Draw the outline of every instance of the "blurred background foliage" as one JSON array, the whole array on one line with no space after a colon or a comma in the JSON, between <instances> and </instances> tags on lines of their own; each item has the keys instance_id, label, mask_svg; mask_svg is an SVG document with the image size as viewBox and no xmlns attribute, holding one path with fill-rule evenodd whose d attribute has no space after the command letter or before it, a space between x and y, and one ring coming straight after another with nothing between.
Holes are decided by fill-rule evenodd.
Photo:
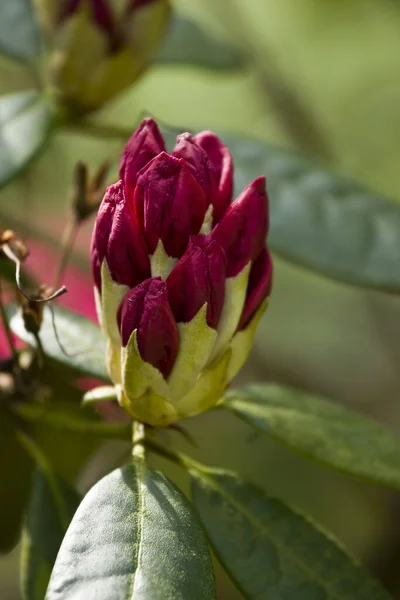
<instances>
[{"instance_id":1,"label":"blurred background foliage","mask_svg":"<svg viewBox=\"0 0 400 600\"><path fill-rule=\"evenodd\" d=\"M287 147L322 161L399 203L400 199L400 4L395 0L183 0L175 0L173 9L196 22L222 45L228 41L245 60L241 66L214 69L158 62L131 88L95 115L100 121L133 130L143 114L150 114L164 123L181 129L204 128L240 133ZM274 287L270 305L258 332L255 348L237 384L252 380L276 380L321 394L365 412L400 433L400 302L399 297L340 284L276 258ZM397 568L400 555L400 501L397 495L326 471L269 440L261 439L247 426L225 412L213 412L189 421L186 426L199 445L194 454L204 461L238 470L313 516L338 536L354 553L368 563L379 578L400 598L400 576ZM56 131L38 160L0 192L0 220L33 239L45 241L47 250L36 253L33 245L29 265L46 280L51 278L49 257L58 246L64 223L66 196L76 161L83 158L94 169L107 157L117 158L123 143L75 131ZM30 88L34 81L25 66L1 56L0 61L0 93L9 93ZM0 597L9 600L18 598L18 549L0 560ZM84 225L77 239L72 264L75 281L89 275L88 248L93 219ZM100 451L96 461L80 478L81 483L95 479L95 472L110 468L124 448L114 443ZM221 597L232 600L241 597L219 569L218 578ZM188 484L179 471L162 460L153 460L184 487ZM187 443L171 432L165 432L163 437L188 450ZM197 36L183 37L183 48L190 56Z\"/></svg>"}]
</instances>

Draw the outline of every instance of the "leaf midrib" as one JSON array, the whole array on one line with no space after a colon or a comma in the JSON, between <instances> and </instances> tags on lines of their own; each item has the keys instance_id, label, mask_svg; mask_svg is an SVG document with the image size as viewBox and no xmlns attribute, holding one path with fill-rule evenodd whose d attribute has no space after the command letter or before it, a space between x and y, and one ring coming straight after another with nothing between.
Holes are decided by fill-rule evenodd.
<instances>
[{"instance_id":1,"label":"leaf midrib","mask_svg":"<svg viewBox=\"0 0 400 600\"><path fill-rule=\"evenodd\" d=\"M144 480L145 466L142 459L137 459L134 466L135 472L137 496L138 513L139 517L137 524L137 541L134 545L134 550L133 563L134 567L132 571L132 575L128 590L127 600L134 600L136 576L141 561L143 545L142 541L144 526Z\"/></svg>"}]
</instances>

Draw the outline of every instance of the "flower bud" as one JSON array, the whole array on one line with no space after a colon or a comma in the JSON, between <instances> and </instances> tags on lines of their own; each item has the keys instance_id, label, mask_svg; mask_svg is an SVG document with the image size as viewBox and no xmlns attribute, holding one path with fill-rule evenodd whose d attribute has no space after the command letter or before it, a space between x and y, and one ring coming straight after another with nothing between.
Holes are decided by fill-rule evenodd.
<instances>
[{"instance_id":1,"label":"flower bud","mask_svg":"<svg viewBox=\"0 0 400 600\"><path fill-rule=\"evenodd\" d=\"M126 198L132 199L137 179L138 172L155 157L163 151L165 151L165 146L163 138L155 121L150 118L146 118L127 142L121 161L120 168L120 178L124 183Z\"/></svg>"},{"instance_id":2,"label":"flower bud","mask_svg":"<svg viewBox=\"0 0 400 600\"><path fill-rule=\"evenodd\" d=\"M189 168L184 160L173 157L165 152L162 152L143 168L138 177L133 200L133 209L150 255L155 252L159 240L163 242L163 247L168 255L176 258L182 256L188 244L190 236L198 233L202 225L206 210L206 200L203 190L191 173Z\"/></svg>"},{"instance_id":3,"label":"flower bud","mask_svg":"<svg viewBox=\"0 0 400 600\"><path fill-rule=\"evenodd\" d=\"M269 295L272 283L272 260L270 254L266 248L263 248L257 258L252 265L250 272L245 301L238 327L238 330L245 328L251 318L255 313L257 309Z\"/></svg>"},{"instance_id":4,"label":"flower bud","mask_svg":"<svg viewBox=\"0 0 400 600\"><path fill-rule=\"evenodd\" d=\"M47 32L52 53L50 64L50 76L65 106L67 113L80 114L99 108L133 83L150 63L161 41L168 22L170 11L169 0L123 1L119 5L113 0L39 0L40 18L44 28Z\"/></svg>"},{"instance_id":5,"label":"flower bud","mask_svg":"<svg viewBox=\"0 0 400 600\"><path fill-rule=\"evenodd\" d=\"M122 181L109 187L100 206L92 239L92 267L96 284L101 291L101 278L100 267L105 258L111 276L114 282L131 288L137 285L146 278L150 276L150 262L136 222L131 213L125 200Z\"/></svg>"},{"instance_id":6,"label":"flower bud","mask_svg":"<svg viewBox=\"0 0 400 600\"><path fill-rule=\"evenodd\" d=\"M226 252L227 260L227 273L228 277L238 274L248 262L254 260L264 246L268 227L268 213L265 177L259 177L247 186L235 201L229 206L220 222L215 228L212 235L218 240Z\"/></svg>"},{"instance_id":7,"label":"flower bud","mask_svg":"<svg viewBox=\"0 0 400 600\"><path fill-rule=\"evenodd\" d=\"M123 299L118 310L117 319L121 334L122 345L126 347L133 331L137 331L137 339L138 349L143 360L151 364L167 377L171 371L177 355L179 346L179 334L175 320L168 302L167 285L159 278L152 278L146 280L128 292Z\"/></svg>"},{"instance_id":8,"label":"flower bud","mask_svg":"<svg viewBox=\"0 0 400 600\"><path fill-rule=\"evenodd\" d=\"M192 320L205 303L207 306L207 324L214 329L217 329L224 303L225 281L226 262L224 253L220 245L209 237L203 235L191 236L187 250L172 271L167 280L169 300L173 313L177 322L187 323Z\"/></svg>"},{"instance_id":9,"label":"flower bud","mask_svg":"<svg viewBox=\"0 0 400 600\"><path fill-rule=\"evenodd\" d=\"M256 178L231 205L233 167L229 151L213 133L204 131L194 136L182 134L171 154L166 153L164 141L154 121L147 118L129 140L121 160L120 181L108 189L100 207L92 240L92 267L96 285L96 298L100 322L108 339L107 362L110 375L117 389L119 401L134 418L154 426L165 426L180 419L197 414L215 405L248 356L259 320L266 307L271 286L272 264L265 242L268 225L268 202L264 177Z\"/></svg>"},{"instance_id":10,"label":"flower bud","mask_svg":"<svg viewBox=\"0 0 400 600\"><path fill-rule=\"evenodd\" d=\"M204 131L193 137L186 133L178 136L176 145L173 151L173 155L185 158L195 176L204 189L209 204L213 205L213 220L214 224L218 222L232 199L233 185L233 165L231 155L228 149L215 134L209 131Z\"/></svg>"}]
</instances>

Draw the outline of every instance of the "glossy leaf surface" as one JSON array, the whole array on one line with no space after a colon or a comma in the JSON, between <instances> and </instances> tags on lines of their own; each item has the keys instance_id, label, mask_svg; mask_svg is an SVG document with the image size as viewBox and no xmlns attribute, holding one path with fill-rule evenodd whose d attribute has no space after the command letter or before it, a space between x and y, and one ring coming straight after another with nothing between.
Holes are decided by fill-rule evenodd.
<instances>
[{"instance_id":1,"label":"glossy leaf surface","mask_svg":"<svg viewBox=\"0 0 400 600\"><path fill-rule=\"evenodd\" d=\"M278 500L270 497L260 488L244 482L235 475L219 471L193 475L193 496L195 504L216 554L245 597L252 600L390 600L389 594L330 537L311 521L305 518Z\"/></svg>"},{"instance_id":2,"label":"glossy leaf surface","mask_svg":"<svg viewBox=\"0 0 400 600\"><path fill-rule=\"evenodd\" d=\"M210 557L204 535L187 500L163 475L138 462L108 475L93 487L82 502L69 528L57 558L46 597L47 600L64 600L91 597L101 600L117 599L122 600L206 600L215 598L214 581Z\"/></svg>"},{"instance_id":3,"label":"glossy leaf surface","mask_svg":"<svg viewBox=\"0 0 400 600\"><path fill-rule=\"evenodd\" d=\"M365 479L374 483L400 489L400 437L396 435L377 423L338 404L283 386L269 385L253 385L241 390L229 392L224 401L224 405L257 429L273 437L287 445L292 449L344 473Z\"/></svg>"}]
</instances>

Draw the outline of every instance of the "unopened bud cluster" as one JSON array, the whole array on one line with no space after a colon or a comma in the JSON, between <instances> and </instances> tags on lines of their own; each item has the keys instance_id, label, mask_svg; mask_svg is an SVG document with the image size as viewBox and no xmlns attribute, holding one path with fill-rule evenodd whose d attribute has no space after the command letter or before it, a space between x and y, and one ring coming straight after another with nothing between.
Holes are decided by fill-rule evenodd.
<instances>
[{"instance_id":1,"label":"unopened bud cluster","mask_svg":"<svg viewBox=\"0 0 400 600\"><path fill-rule=\"evenodd\" d=\"M67 111L78 114L95 110L127 88L137 79L150 63L161 41L169 20L170 10L169 0L38 0L39 17L47 34L51 51L50 68L50 77Z\"/></svg>"},{"instance_id":2,"label":"unopened bud cluster","mask_svg":"<svg viewBox=\"0 0 400 600\"><path fill-rule=\"evenodd\" d=\"M259 177L249 184L233 202L233 165L229 150L215 134L206 130L192 137L188 132L178 136L174 149L168 154L161 134L153 119L145 119L128 141L120 164L120 180L108 188L99 210L92 240L91 256L99 317L108 341L107 362L110 375L117 388L120 402L134 418L154 426L163 426L204 411L216 404L230 381L244 364L250 350L258 321L266 306L271 285L272 263L266 244L268 225L268 203L265 178Z\"/></svg>"}]
</instances>

